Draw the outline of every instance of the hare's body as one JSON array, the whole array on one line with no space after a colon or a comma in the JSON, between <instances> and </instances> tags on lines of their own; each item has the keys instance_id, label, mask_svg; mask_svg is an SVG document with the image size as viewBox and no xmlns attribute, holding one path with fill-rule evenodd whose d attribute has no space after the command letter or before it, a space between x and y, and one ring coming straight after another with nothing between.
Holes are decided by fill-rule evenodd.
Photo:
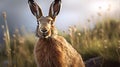
<instances>
[{"instance_id":1,"label":"hare's body","mask_svg":"<svg viewBox=\"0 0 120 67\"><path fill-rule=\"evenodd\" d=\"M38 24L37 26L36 33L37 37L39 37L39 39L36 45L35 44L34 53L35 59L38 67L85 67L82 59L79 53L63 38L65 37L58 36L54 24L55 19L58 14L60 10L61 4L61 0L54 0L54 3L53 1L50 7L49 14L49 15L45 17L44 17L40 8L34 0L28 0L29 5L32 13L35 17L36 16Z\"/></svg>"},{"instance_id":2,"label":"hare's body","mask_svg":"<svg viewBox=\"0 0 120 67\"><path fill-rule=\"evenodd\" d=\"M38 67L84 67L84 64L81 57L77 52L64 38L60 36L56 36L51 38L46 39L40 38L37 43L34 49L34 53Z\"/></svg>"}]
</instances>

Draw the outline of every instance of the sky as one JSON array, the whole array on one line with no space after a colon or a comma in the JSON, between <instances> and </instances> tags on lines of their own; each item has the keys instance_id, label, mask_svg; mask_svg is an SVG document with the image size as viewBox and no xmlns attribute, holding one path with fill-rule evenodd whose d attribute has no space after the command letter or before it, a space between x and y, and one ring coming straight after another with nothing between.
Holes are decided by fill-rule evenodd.
<instances>
[{"instance_id":1,"label":"sky","mask_svg":"<svg viewBox=\"0 0 120 67\"><path fill-rule=\"evenodd\" d=\"M100 13L104 13L102 14L104 15L108 14L108 16L115 17L115 18L118 17L119 19L120 15L120 0L62 0L62 7L60 12L56 19L56 20L55 24L59 31L60 30L66 30L70 27L69 26L77 25L78 27L82 27L88 24L86 23L88 19L91 19L91 17L95 19L99 18L97 14L100 12ZM7 13L7 20L10 28L12 28L9 30L14 30L15 28L19 28L24 27L28 30L32 31L33 32L35 31L36 27L37 24L36 19L32 14L29 8L27 0L0 0L0 23L1 25L4 24L3 18L2 16L2 12L6 11ZM47 16L49 11L48 12L50 4L54 0L35 0L39 5L42 9L43 14L45 15L43 16ZM109 12L107 11L109 8L110 6L110 10ZM92 21L90 22L94 22L96 21ZM92 25L93 24L89 25L92 26Z\"/></svg>"}]
</instances>

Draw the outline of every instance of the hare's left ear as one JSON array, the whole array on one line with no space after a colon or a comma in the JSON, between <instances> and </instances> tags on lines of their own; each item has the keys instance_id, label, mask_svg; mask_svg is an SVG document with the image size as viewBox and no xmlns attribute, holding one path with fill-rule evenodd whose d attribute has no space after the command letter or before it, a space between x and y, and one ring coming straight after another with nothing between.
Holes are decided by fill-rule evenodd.
<instances>
[{"instance_id":1,"label":"hare's left ear","mask_svg":"<svg viewBox=\"0 0 120 67\"><path fill-rule=\"evenodd\" d=\"M37 3L33 0L28 0L28 3L31 11L34 16L38 19L42 16L43 16L41 8L39 7Z\"/></svg>"},{"instance_id":2,"label":"hare's left ear","mask_svg":"<svg viewBox=\"0 0 120 67\"><path fill-rule=\"evenodd\" d=\"M61 4L61 0L54 0L50 6L49 12L49 16L54 20L59 13L60 12Z\"/></svg>"}]
</instances>

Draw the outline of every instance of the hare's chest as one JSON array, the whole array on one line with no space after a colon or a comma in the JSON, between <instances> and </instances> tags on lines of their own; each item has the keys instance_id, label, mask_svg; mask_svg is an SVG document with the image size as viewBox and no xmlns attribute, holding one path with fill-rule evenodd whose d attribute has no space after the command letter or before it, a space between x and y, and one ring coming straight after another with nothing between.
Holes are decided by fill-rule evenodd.
<instances>
[{"instance_id":1,"label":"hare's chest","mask_svg":"<svg viewBox=\"0 0 120 67\"><path fill-rule=\"evenodd\" d=\"M37 63L42 67L62 67L63 63L63 54L61 53L63 53L61 49L63 48L54 44L56 44L57 43L52 43L52 41L47 43L42 43L36 44L36 45L34 49L34 53L36 60Z\"/></svg>"}]
</instances>

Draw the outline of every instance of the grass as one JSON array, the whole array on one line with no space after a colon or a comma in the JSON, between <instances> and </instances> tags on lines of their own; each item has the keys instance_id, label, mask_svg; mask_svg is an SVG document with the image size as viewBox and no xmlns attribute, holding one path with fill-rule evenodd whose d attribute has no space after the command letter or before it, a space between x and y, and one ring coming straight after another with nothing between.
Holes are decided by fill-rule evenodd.
<instances>
[{"instance_id":1,"label":"grass","mask_svg":"<svg viewBox=\"0 0 120 67\"><path fill-rule=\"evenodd\" d=\"M105 20L101 22L96 24L96 25L92 30L88 29L86 29L82 31L73 31L76 30L75 27L72 27L69 33L66 38L72 43L74 44L73 47L75 47L80 53L84 59L85 60L87 60L91 58L98 57L96 56L102 57L105 62L104 62L102 66L105 67L111 67L106 65L114 64L113 63L115 62L119 67L120 59L120 30L119 32L120 28L120 21L117 21L112 19L108 19L107 21ZM109 61L109 63L105 63L107 62ZM78 34L80 35L77 35Z\"/></svg>"},{"instance_id":2,"label":"grass","mask_svg":"<svg viewBox=\"0 0 120 67\"><path fill-rule=\"evenodd\" d=\"M0 63L1 61L0 66L1 67L3 67L7 65L9 67L36 67L34 60L33 54L33 50L35 42L34 36L31 34L22 36L19 31L20 30L16 29L14 34L11 36L10 37L9 29L7 23L6 17L6 13L4 11L3 16L5 21L5 25L2 25L3 32L4 36L3 38L5 43L4 46L5 44L5 48L2 48L6 50L2 50L0 53L0 59L1 57Z\"/></svg>"},{"instance_id":3,"label":"grass","mask_svg":"<svg viewBox=\"0 0 120 67\"><path fill-rule=\"evenodd\" d=\"M103 20L100 22L96 23L95 27L92 29L90 29L84 28L84 30L80 30L75 27L77 26L69 27L69 33L66 33L64 32L60 34L66 38L68 42L70 42L75 49L81 54L84 60L85 61L91 58L98 57L102 57L104 59L104 63L101 63L102 67L109 67L111 66L107 66L111 63L115 63L117 66L120 62L120 20L108 19L107 17L107 20ZM35 37L33 33L28 33L25 35L21 35L19 30L17 28L12 36L10 36L9 29L7 23L6 17L6 13L3 13L4 18L5 22L5 25L2 25L2 26L4 37L5 44L3 45L7 46L2 50L0 52L0 67L4 67L5 64L8 64L8 67L36 67L36 66L33 55L33 51L34 45L36 41ZM8 63L3 63L6 61L8 61ZM89 20L88 22L90 22Z\"/></svg>"}]
</instances>

